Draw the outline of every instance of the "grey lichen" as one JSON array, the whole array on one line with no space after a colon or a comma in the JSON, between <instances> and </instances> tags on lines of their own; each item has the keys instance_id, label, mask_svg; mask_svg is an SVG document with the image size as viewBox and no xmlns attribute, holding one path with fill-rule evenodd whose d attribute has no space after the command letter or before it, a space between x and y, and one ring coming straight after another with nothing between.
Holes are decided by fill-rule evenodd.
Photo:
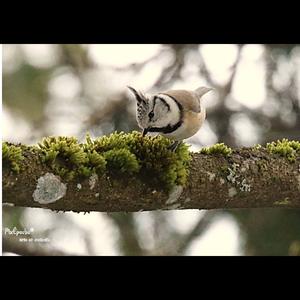
<instances>
[{"instance_id":1,"label":"grey lichen","mask_svg":"<svg viewBox=\"0 0 300 300\"><path fill-rule=\"evenodd\" d=\"M239 175L236 174L237 170L237 169L239 166L239 164L233 163L232 168L228 167L228 170L229 174L227 176L227 180L232 183L235 184Z\"/></svg>"},{"instance_id":2,"label":"grey lichen","mask_svg":"<svg viewBox=\"0 0 300 300\"><path fill-rule=\"evenodd\" d=\"M228 196L231 198L235 196L236 194L237 196L237 191L235 187L230 187L228 191Z\"/></svg>"},{"instance_id":3,"label":"grey lichen","mask_svg":"<svg viewBox=\"0 0 300 300\"><path fill-rule=\"evenodd\" d=\"M89 179L89 185L91 190L93 190L98 180L98 175L96 174L92 174Z\"/></svg>"},{"instance_id":4,"label":"grey lichen","mask_svg":"<svg viewBox=\"0 0 300 300\"><path fill-rule=\"evenodd\" d=\"M228 173L229 173L226 178L227 178L228 181L236 186L242 192L250 192L251 190L251 186L244 177L243 179L239 178L242 177L237 173L238 171L238 167L240 167L240 165L236 163L232 163L232 168L228 167ZM241 172L245 172L245 170L241 170ZM246 169L248 168L242 167ZM234 196L229 196L232 197Z\"/></svg>"},{"instance_id":5,"label":"grey lichen","mask_svg":"<svg viewBox=\"0 0 300 300\"><path fill-rule=\"evenodd\" d=\"M35 190L33 194L33 200L41 204L47 204L55 202L65 196L67 189L66 185L65 184L61 182L60 177L54 175L54 174L50 173L46 173L46 174L38 179L37 185Z\"/></svg>"},{"instance_id":6,"label":"grey lichen","mask_svg":"<svg viewBox=\"0 0 300 300\"><path fill-rule=\"evenodd\" d=\"M172 205L177 202L181 195L183 191L183 186L179 185L173 187L169 194L169 198L167 199L166 204L167 206Z\"/></svg>"},{"instance_id":7,"label":"grey lichen","mask_svg":"<svg viewBox=\"0 0 300 300\"><path fill-rule=\"evenodd\" d=\"M251 185L249 184L247 184L246 179L243 179L241 183L240 184L240 190L244 192L250 192L251 190Z\"/></svg>"},{"instance_id":8,"label":"grey lichen","mask_svg":"<svg viewBox=\"0 0 300 300\"><path fill-rule=\"evenodd\" d=\"M217 175L211 172L207 171L206 173L209 177L209 180L210 182L214 180L216 176Z\"/></svg>"}]
</instances>

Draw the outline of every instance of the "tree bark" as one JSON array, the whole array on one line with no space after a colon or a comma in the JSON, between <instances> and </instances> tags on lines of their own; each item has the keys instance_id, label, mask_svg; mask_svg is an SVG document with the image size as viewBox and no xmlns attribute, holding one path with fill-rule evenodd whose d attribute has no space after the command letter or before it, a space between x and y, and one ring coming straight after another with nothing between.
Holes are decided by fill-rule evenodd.
<instances>
[{"instance_id":1,"label":"tree bark","mask_svg":"<svg viewBox=\"0 0 300 300\"><path fill-rule=\"evenodd\" d=\"M52 170L46 165L40 162L38 158L30 152L24 152L26 168L18 174L6 168L3 169L3 202L12 204L16 206L46 208L59 211L87 212L91 211L110 212L130 212L175 209L215 209L272 207L300 208L300 157L297 157L295 162L290 162L284 157L268 153L265 148L256 149L252 148L235 149L229 157L219 154L207 154L193 153L189 169L190 173L186 187L176 186L171 191L167 191L160 186L153 185L151 181L137 176L121 175L110 176L106 175L90 178L77 179L66 182L58 176L54 177L65 187L64 196L58 196L54 202L45 204L35 201L33 196L36 192L39 179L44 178L54 178ZM46 179L43 184L48 184Z\"/></svg>"}]
</instances>

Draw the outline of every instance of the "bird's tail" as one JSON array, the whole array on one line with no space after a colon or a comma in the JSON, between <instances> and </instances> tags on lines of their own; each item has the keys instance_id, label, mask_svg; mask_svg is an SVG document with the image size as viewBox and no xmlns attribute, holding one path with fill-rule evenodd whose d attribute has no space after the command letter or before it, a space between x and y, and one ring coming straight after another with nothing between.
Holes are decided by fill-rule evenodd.
<instances>
[{"instance_id":1,"label":"bird's tail","mask_svg":"<svg viewBox=\"0 0 300 300\"><path fill-rule=\"evenodd\" d=\"M204 87L200 87L196 89L195 92L199 98L200 99L203 95L212 90L213 90L212 88Z\"/></svg>"}]
</instances>

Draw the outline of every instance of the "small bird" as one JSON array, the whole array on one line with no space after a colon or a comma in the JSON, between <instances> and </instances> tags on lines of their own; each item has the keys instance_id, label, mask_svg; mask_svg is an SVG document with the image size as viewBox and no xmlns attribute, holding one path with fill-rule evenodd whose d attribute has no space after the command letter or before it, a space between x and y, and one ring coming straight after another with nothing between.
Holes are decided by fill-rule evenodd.
<instances>
[{"instance_id":1,"label":"small bird","mask_svg":"<svg viewBox=\"0 0 300 300\"><path fill-rule=\"evenodd\" d=\"M179 144L184 140L194 135L201 128L206 116L206 110L201 104L201 97L213 89L212 88L204 87L200 87L194 91L186 90L172 90L152 95L147 95L129 86L126 87L133 93L137 102L137 112L136 117L139 127L143 129L143 137L149 132L158 133L175 141L170 147L171 151L175 151Z\"/></svg>"}]
</instances>

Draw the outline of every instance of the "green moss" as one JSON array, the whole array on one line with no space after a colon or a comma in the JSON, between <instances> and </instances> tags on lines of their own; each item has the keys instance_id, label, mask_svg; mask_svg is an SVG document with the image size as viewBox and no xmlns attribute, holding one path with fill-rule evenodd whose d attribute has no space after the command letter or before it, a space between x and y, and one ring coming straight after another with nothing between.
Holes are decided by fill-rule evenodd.
<instances>
[{"instance_id":1,"label":"green moss","mask_svg":"<svg viewBox=\"0 0 300 300\"><path fill-rule=\"evenodd\" d=\"M254 150L258 150L262 149L262 146L259 144L257 144L253 146L252 149Z\"/></svg>"},{"instance_id":2,"label":"green moss","mask_svg":"<svg viewBox=\"0 0 300 300\"><path fill-rule=\"evenodd\" d=\"M282 139L281 141L277 139L277 142L268 143L266 146L267 150L269 153L278 154L282 156L287 158L290 162L294 162L296 161L296 157L300 155L300 142L298 141L290 141L287 139Z\"/></svg>"},{"instance_id":3,"label":"green moss","mask_svg":"<svg viewBox=\"0 0 300 300\"><path fill-rule=\"evenodd\" d=\"M191 158L187 145L182 144L177 148L176 152L172 152L168 148L172 143L172 141L161 136L154 137L148 136L142 137L141 133L134 131L132 133L116 132L110 135L99 138L92 141L88 135L86 145L91 149L98 153L102 153L106 160L108 169L118 169L122 172L127 172L131 174L140 172L147 176L150 176L152 181L161 183L169 188L178 184L183 185L186 183L188 174L188 164Z\"/></svg>"},{"instance_id":4,"label":"green moss","mask_svg":"<svg viewBox=\"0 0 300 300\"><path fill-rule=\"evenodd\" d=\"M161 136L153 137L148 136L144 137L139 132L135 131L130 133L118 132L92 140L88 133L86 137L86 143L78 143L77 139L72 137L48 137L38 144L40 153L42 160L50 166L54 172L67 179L71 179L78 175L83 176L89 176L94 173L102 174L106 172L134 174L140 173L146 177L150 177L153 183L160 183L169 189L176 185L185 185L188 175L188 164L191 158L187 145L181 144L174 153L168 149L172 141Z\"/></svg>"},{"instance_id":5,"label":"green moss","mask_svg":"<svg viewBox=\"0 0 300 300\"><path fill-rule=\"evenodd\" d=\"M88 154L86 153L78 142L76 138L72 137L48 137L43 139L41 143L38 143L41 153L42 160L47 164L58 174L63 177L70 180L74 178L75 175L81 175L86 176L90 175L92 171L88 164L89 163Z\"/></svg>"},{"instance_id":6,"label":"green moss","mask_svg":"<svg viewBox=\"0 0 300 300\"><path fill-rule=\"evenodd\" d=\"M140 165L137 160L136 156L127 149L112 149L110 150L105 152L104 155L105 161L106 159L108 169L116 171L120 171L122 173L130 173L128 174L138 173L140 169Z\"/></svg>"},{"instance_id":7,"label":"green moss","mask_svg":"<svg viewBox=\"0 0 300 300\"><path fill-rule=\"evenodd\" d=\"M289 205L290 204L290 200L288 198L284 198L286 199L275 201L274 204L277 205L284 205L282 206L286 205Z\"/></svg>"},{"instance_id":8,"label":"green moss","mask_svg":"<svg viewBox=\"0 0 300 300\"><path fill-rule=\"evenodd\" d=\"M200 150L199 153L204 154L222 154L226 156L228 156L232 153L232 149L227 146L223 143L218 143L210 147L205 147Z\"/></svg>"},{"instance_id":9,"label":"green moss","mask_svg":"<svg viewBox=\"0 0 300 300\"><path fill-rule=\"evenodd\" d=\"M88 149L87 154L89 164L92 168L92 170L97 172L98 173L104 173L106 168L106 163L107 163L104 157L100 154L95 151L96 150L90 151Z\"/></svg>"},{"instance_id":10,"label":"green moss","mask_svg":"<svg viewBox=\"0 0 300 300\"><path fill-rule=\"evenodd\" d=\"M11 168L14 172L19 173L19 172L21 168L20 164L21 162L24 158L22 154L22 148L8 143L7 142L3 142L2 145L2 151L3 167L7 167Z\"/></svg>"}]
</instances>

